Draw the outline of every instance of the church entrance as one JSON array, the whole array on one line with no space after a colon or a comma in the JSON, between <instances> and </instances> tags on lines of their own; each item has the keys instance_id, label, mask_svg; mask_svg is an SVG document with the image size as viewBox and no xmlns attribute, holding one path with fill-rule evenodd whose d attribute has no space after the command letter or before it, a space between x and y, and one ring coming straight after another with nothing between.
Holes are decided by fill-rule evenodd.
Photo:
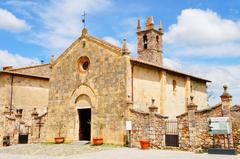
<instances>
[{"instance_id":1,"label":"church entrance","mask_svg":"<svg viewBox=\"0 0 240 159\"><path fill-rule=\"evenodd\" d=\"M91 137L91 110L90 108L85 108L83 109L78 109L79 121L79 140L85 140L90 141Z\"/></svg>"}]
</instances>

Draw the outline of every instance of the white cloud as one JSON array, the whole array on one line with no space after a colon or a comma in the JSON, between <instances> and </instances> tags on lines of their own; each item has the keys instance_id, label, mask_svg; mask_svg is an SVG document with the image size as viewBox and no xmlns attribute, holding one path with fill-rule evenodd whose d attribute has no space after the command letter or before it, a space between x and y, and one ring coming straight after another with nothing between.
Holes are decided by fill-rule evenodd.
<instances>
[{"instance_id":1,"label":"white cloud","mask_svg":"<svg viewBox=\"0 0 240 159\"><path fill-rule=\"evenodd\" d=\"M39 16L39 20L43 25L44 30L36 33L33 37L32 41L45 47L52 49L58 49L58 51L61 51L70 45L71 42L81 34L82 24L81 20L82 18L83 11L87 12L88 16L93 13L107 9L112 3L108 0L70 0L72 1L66 0L62 0L56 1L52 0L46 4L38 4L38 8L34 9L35 14Z\"/></svg>"},{"instance_id":2,"label":"white cloud","mask_svg":"<svg viewBox=\"0 0 240 159\"><path fill-rule=\"evenodd\" d=\"M217 58L224 57L240 57L240 44L231 42L232 43L226 43L215 45L204 45L198 46L184 45L172 44L168 44L169 47L168 50L170 54L174 54L176 56L180 56L184 55L185 56L192 56L211 57L219 57Z\"/></svg>"},{"instance_id":3,"label":"white cloud","mask_svg":"<svg viewBox=\"0 0 240 159\"><path fill-rule=\"evenodd\" d=\"M121 48L123 43L123 41L120 42L118 39L108 36L104 37L102 39L112 44ZM134 57L138 56L136 54L137 49L136 51L137 47L136 49L136 43L134 42L128 42L128 39L127 41L127 45L130 52L131 52L133 57Z\"/></svg>"},{"instance_id":4,"label":"white cloud","mask_svg":"<svg viewBox=\"0 0 240 159\"><path fill-rule=\"evenodd\" d=\"M220 17L217 13L210 10L192 9L184 9L180 14L177 19L177 23L170 26L164 36L164 41L168 49L169 54L176 56L191 56L214 57L240 57L240 21L235 21L227 19Z\"/></svg>"},{"instance_id":5,"label":"white cloud","mask_svg":"<svg viewBox=\"0 0 240 159\"><path fill-rule=\"evenodd\" d=\"M236 104L240 104L240 64L230 65L210 64L200 63L196 63L184 62L177 59L165 58L164 61L164 65L190 74L193 75L205 78L213 82L209 83L208 92L209 92L213 93L210 99L209 100L209 104L212 106L220 102L220 97L219 97L223 92L223 85L226 84L229 86L229 92L233 97L233 102Z\"/></svg>"},{"instance_id":6,"label":"white cloud","mask_svg":"<svg viewBox=\"0 0 240 159\"><path fill-rule=\"evenodd\" d=\"M178 16L177 20L177 24L174 24L169 27L169 31L165 34L164 38L167 43L177 43L175 42L186 44L218 44L226 42L239 41L240 39L240 21L233 21L228 19L224 19L220 17L217 13L210 10L192 9L184 9L186 10L182 10L181 14Z\"/></svg>"},{"instance_id":7,"label":"white cloud","mask_svg":"<svg viewBox=\"0 0 240 159\"><path fill-rule=\"evenodd\" d=\"M26 21L18 18L13 14L7 10L0 8L0 29L16 32L18 32L30 29L30 26L25 22Z\"/></svg>"},{"instance_id":8,"label":"white cloud","mask_svg":"<svg viewBox=\"0 0 240 159\"><path fill-rule=\"evenodd\" d=\"M116 46L121 47L121 42L118 40L112 37L106 36L107 37L103 37L102 39Z\"/></svg>"},{"instance_id":9,"label":"white cloud","mask_svg":"<svg viewBox=\"0 0 240 159\"><path fill-rule=\"evenodd\" d=\"M24 57L20 55L16 54L12 54L5 50L0 50L0 67L8 66L12 66L17 68L18 67L30 66L31 65L39 64L41 62L37 59L34 59L26 57Z\"/></svg>"},{"instance_id":10,"label":"white cloud","mask_svg":"<svg viewBox=\"0 0 240 159\"><path fill-rule=\"evenodd\" d=\"M180 61L175 59L174 60L169 58L163 58L163 65L170 68L175 69L177 70L182 68L182 65Z\"/></svg>"}]
</instances>

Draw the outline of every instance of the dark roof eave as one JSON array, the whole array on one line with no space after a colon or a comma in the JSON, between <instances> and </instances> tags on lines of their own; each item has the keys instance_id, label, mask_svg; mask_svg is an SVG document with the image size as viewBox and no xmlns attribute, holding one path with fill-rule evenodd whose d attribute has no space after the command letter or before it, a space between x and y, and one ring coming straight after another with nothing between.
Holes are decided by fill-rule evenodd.
<instances>
[{"instance_id":1,"label":"dark roof eave","mask_svg":"<svg viewBox=\"0 0 240 159\"><path fill-rule=\"evenodd\" d=\"M10 74L22 76L32 77L36 78L40 78L49 80L49 77L36 75L30 74L21 73L17 72L5 71L0 71L0 75L1 73Z\"/></svg>"},{"instance_id":2,"label":"dark roof eave","mask_svg":"<svg viewBox=\"0 0 240 159\"><path fill-rule=\"evenodd\" d=\"M130 60L132 63L136 63L140 64L145 65L159 69L161 69L171 72L179 74L186 76L188 76L192 78L207 82L212 82L212 81L202 78L198 77L188 74L184 73L174 70L173 70L169 68L167 68L163 66L159 66L154 64L139 60L131 58Z\"/></svg>"}]
</instances>

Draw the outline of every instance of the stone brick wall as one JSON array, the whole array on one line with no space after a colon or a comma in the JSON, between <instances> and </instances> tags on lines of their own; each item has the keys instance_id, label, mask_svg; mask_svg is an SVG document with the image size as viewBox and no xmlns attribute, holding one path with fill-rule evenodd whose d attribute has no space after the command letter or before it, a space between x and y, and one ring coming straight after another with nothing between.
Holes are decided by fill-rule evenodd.
<instances>
[{"instance_id":1,"label":"stone brick wall","mask_svg":"<svg viewBox=\"0 0 240 159\"><path fill-rule=\"evenodd\" d=\"M140 145L139 141L142 140L149 140L152 146L153 147L158 146L156 147L161 147L165 146L165 121L166 117L162 116L157 113L153 112L145 112L137 111L133 109L130 109L131 115L130 115L132 123L131 141L131 145L134 147L139 147Z\"/></svg>"},{"instance_id":2,"label":"stone brick wall","mask_svg":"<svg viewBox=\"0 0 240 159\"><path fill-rule=\"evenodd\" d=\"M236 147L240 153L240 106L234 106L233 108L232 106L231 113L232 122L233 136L233 141L234 147Z\"/></svg>"},{"instance_id":3,"label":"stone brick wall","mask_svg":"<svg viewBox=\"0 0 240 159\"><path fill-rule=\"evenodd\" d=\"M62 115L63 122L65 126L62 134L66 139L68 141L74 141L79 140L79 120L78 109L82 109L77 106L76 100L83 95L87 95L90 100L89 106L91 109L91 139L97 137L99 126L97 123L100 122L103 127L100 133L104 139L104 143L124 144L124 137L126 133L125 128L125 112L127 108L126 101L128 97L127 88L127 74L128 66L130 69L130 57L124 56L121 54L120 49L113 48L112 46L106 46L106 43L100 41L87 35L80 38L68 48L66 52L61 55L57 60L55 65L52 68L52 72L50 80L49 111L48 118L48 127L46 131L46 141L53 141L57 134L57 128L56 123ZM89 70L85 72L81 72L78 67L78 60L84 56L88 57L90 61Z\"/></svg>"},{"instance_id":4,"label":"stone brick wall","mask_svg":"<svg viewBox=\"0 0 240 159\"><path fill-rule=\"evenodd\" d=\"M222 117L221 110L222 112L221 105L219 105L213 108L194 112L195 118L194 116L194 120L191 120L190 113L190 112L182 114L181 116L178 116L179 139L179 147L186 150L192 150L196 149L200 147L204 149L208 148L213 147L213 137L209 134L208 129L208 118L211 117ZM215 140L219 140L220 136L214 136ZM215 145L219 144L220 141L216 141ZM192 141L193 139L193 143L189 143Z\"/></svg>"},{"instance_id":5,"label":"stone brick wall","mask_svg":"<svg viewBox=\"0 0 240 159\"><path fill-rule=\"evenodd\" d=\"M3 142L2 140L4 136L10 136L11 144L18 144L18 139L19 131L18 127L20 124L29 129L29 143L34 142L31 138L32 133L31 128L33 123L33 119L31 115L34 108L37 108L38 114L43 114L47 111L48 101L48 79L42 78L22 76L21 75L1 74L0 77L0 135L0 145L1 147ZM20 109L22 109L22 113L21 115L16 112ZM10 104L12 109L10 114Z\"/></svg>"},{"instance_id":6,"label":"stone brick wall","mask_svg":"<svg viewBox=\"0 0 240 159\"><path fill-rule=\"evenodd\" d=\"M221 97L222 102L216 106L206 109L201 110L197 110L197 105L193 104L193 100L188 104L188 108L187 112L177 117L178 121L179 135L179 145L182 149L195 151L200 148L203 149L207 149L212 147L231 148L235 148L239 150L240 146L240 125L239 121L240 117L240 107L236 106L232 107L231 99L232 97L225 91ZM232 127L232 133L228 135L213 135L215 136L209 134L208 119L211 117L230 117L230 130Z\"/></svg>"},{"instance_id":7,"label":"stone brick wall","mask_svg":"<svg viewBox=\"0 0 240 159\"><path fill-rule=\"evenodd\" d=\"M42 111L37 110L34 112L36 113L35 116L32 115L33 111L29 112L30 114L28 115L32 117L24 120L22 115L18 114L17 112L13 111L11 115L7 112L2 113L1 116L0 127L1 125L0 138L0 147L3 146L3 137L5 136L9 136L10 138L10 143L11 145L16 144L18 144L18 138L21 133L28 135L28 143L33 143L42 142L42 139L44 138L41 137L43 133L42 129L44 126L46 121L46 117L47 113L41 114L39 117L38 113Z\"/></svg>"}]
</instances>

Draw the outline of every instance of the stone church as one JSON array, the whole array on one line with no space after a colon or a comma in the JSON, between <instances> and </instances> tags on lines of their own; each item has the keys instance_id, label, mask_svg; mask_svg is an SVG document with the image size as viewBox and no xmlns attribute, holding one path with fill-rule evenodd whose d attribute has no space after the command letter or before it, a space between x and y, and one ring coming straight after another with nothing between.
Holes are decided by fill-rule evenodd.
<instances>
[{"instance_id":1,"label":"stone church","mask_svg":"<svg viewBox=\"0 0 240 159\"><path fill-rule=\"evenodd\" d=\"M60 133L68 141L89 140L99 135L103 137L105 143L124 144L126 136L125 122L130 119L129 109L134 109L140 111L146 111L153 103L159 114L173 119L186 111L190 96L194 96L194 103L198 104L198 109L203 109L208 108L207 97L207 84L208 80L195 76L180 72L164 66L163 59L163 31L161 22L156 30L152 16L148 17L145 28L142 28L139 20L137 26L138 58L132 58L127 46L126 38L124 39L122 49L98 38L91 36L85 27L82 31L82 35L74 42L55 60L52 58L50 64L39 65L16 69L9 67L5 67L0 73L0 141L2 144L4 138L10 138L11 143L27 142L29 143L40 142L52 142Z\"/></svg>"}]
</instances>

